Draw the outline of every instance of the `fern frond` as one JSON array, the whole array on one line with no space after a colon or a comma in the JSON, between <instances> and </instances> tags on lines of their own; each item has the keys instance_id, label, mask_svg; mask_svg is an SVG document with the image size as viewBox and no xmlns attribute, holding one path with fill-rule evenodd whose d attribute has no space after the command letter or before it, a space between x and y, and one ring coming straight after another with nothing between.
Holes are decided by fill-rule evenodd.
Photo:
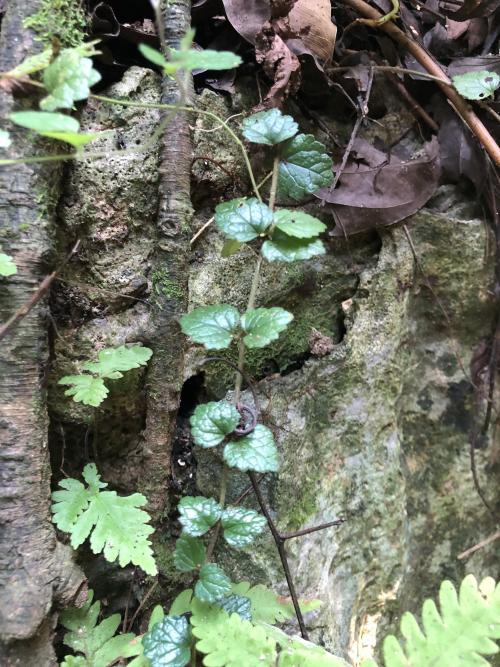
<instances>
[{"instance_id":1,"label":"fern frond","mask_svg":"<svg viewBox=\"0 0 500 667\"><path fill-rule=\"evenodd\" d=\"M90 544L93 552L98 554L102 551L107 561L112 562L117 559L121 567L131 563L140 567L148 574L155 575L157 570L148 536L155 531L149 524L150 516L139 508L146 504L147 500L142 494L136 493L126 497L118 496L115 491L102 491L107 485L101 481L94 463L84 467L83 475L89 487L74 479L65 479L60 482L61 489L51 494L54 501L52 508L54 522L59 529L71 534L71 546L76 549L90 536Z\"/></svg>"},{"instance_id":2,"label":"fern frond","mask_svg":"<svg viewBox=\"0 0 500 667\"><path fill-rule=\"evenodd\" d=\"M468 575L463 579L458 596L452 583L448 581L442 582L439 595L440 612L432 600L428 599L424 602L422 610L422 629L411 612L405 613L401 620L401 632L406 641L401 645L394 635L387 636L383 645L385 667L486 667L490 664L482 657L492 655L500 651L495 641L500 639L500 585L495 585L493 579L487 578L479 585L473 575ZM365 662L363 667L368 667L373 662Z\"/></svg>"},{"instance_id":3,"label":"fern frond","mask_svg":"<svg viewBox=\"0 0 500 667\"><path fill-rule=\"evenodd\" d=\"M114 635L120 623L121 619L119 614L114 614L97 624L100 608L100 601L93 603L93 591L89 590L87 601L83 607L68 609L60 614L60 624L69 631L64 636L64 643L78 653L83 655L67 656L61 667L105 667L116 662L120 658L125 658L139 655L142 651L141 641L132 633Z\"/></svg>"}]
</instances>

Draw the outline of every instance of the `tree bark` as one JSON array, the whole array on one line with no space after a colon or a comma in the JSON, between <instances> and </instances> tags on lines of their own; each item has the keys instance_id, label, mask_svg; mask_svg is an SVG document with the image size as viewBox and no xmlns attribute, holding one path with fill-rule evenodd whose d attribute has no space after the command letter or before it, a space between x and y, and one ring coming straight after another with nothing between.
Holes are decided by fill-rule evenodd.
<instances>
[{"instance_id":1,"label":"tree bark","mask_svg":"<svg viewBox=\"0 0 500 667\"><path fill-rule=\"evenodd\" d=\"M157 219L156 246L153 262L154 269L153 300L150 325L152 333L150 343L154 353L148 368L147 393L147 413L145 435L147 458L142 489L148 498L151 509L157 518L165 512L168 501L168 489L171 472L171 447L182 386L185 344L178 322L179 315L185 312L187 304L188 254L189 247L188 235L192 213L190 195L191 146L188 119L185 114L177 114L168 125L162 139L161 148L159 192L159 207ZM180 41L190 27L190 0L174 0L164 4L163 13L167 44L177 48ZM180 93L176 82L164 76L163 83L162 102L171 104L179 100ZM190 94L190 86L185 95Z\"/></svg>"},{"instance_id":2,"label":"tree bark","mask_svg":"<svg viewBox=\"0 0 500 667\"><path fill-rule=\"evenodd\" d=\"M0 365L0 465L2 476L0 503L0 521L3 527L0 537L0 663L5 666L34 664L42 666L56 664L51 642L54 622L54 605L65 605L75 598L84 578L72 560L69 549L58 543L50 519L50 471L47 442L47 416L45 404L45 371L48 355L47 336L43 301L32 309L13 331L2 342ZM12 255L18 267L18 274L3 280L0 286L0 317L4 321L29 298L49 269L50 236L53 230L60 167L17 165L0 170L0 237L3 251ZM0 40L0 71L9 70L34 51L33 35L23 27L23 19L39 9L40 0L28 0L24 3L9 3L2 25ZM13 107L12 96L2 92L0 96L0 116L5 119ZM32 153L36 146L17 137L11 153Z\"/></svg>"}]
</instances>

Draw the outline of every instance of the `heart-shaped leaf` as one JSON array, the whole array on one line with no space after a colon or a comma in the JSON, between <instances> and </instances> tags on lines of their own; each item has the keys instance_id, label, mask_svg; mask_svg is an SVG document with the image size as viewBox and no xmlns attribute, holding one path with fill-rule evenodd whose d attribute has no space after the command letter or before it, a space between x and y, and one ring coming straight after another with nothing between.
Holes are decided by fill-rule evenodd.
<instances>
[{"instance_id":1,"label":"heart-shaped leaf","mask_svg":"<svg viewBox=\"0 0 500 667\"><path fill-rule=\"evenodd\" d=\"M188 620L183 616L166 616L159 622L154 625L151 631L147 632L142 639L142 644L144 648L144 654L150 662L151 667L185 667L189 662L191 658L191 633Z\"/></svg>"},{"instance_id":2,"label":"heart-shaped leaf","mask_svg":"<svg viewBox=\"0 0 500 667\"><path fill-rule=\"evenodd\" d=\"M314 238L326 230L326 225L315 217L301 211L296 211L285 209L280 209L274 213L274 223L276 227L289 236L300 238Z\"/></svg>"},{"instance_id":3,"label":"heart-shaped leaf","mask_svg":"<svg viewBox=\"0 0 500 667\"><path fill-rule=\"evenodd\" d=\"M93 68L93 61L89 58L82 56L78 49L65 49L60 54L45 70L43 78L44 85L50 94L40 101L40 108L46 111L53 111L60 108L72 108L75 101L86 99L90 93L90 87L100 81L101 77L98 71Z\"/></svg>"},{"instance_id":4,"label":"heart-shaped leaf","mask_svg":"<svg viewBox=\"0 0 500 667\"><path fill-rule=\"evenodd\" d=\"M318 239L301 239L291 237L278 230L273 235L272 240L265 241L261 250L262 254L267 261L272 262L281 261L289 263L296 261L309 259L313 257L325 254L325 248L322 241Z\"/></svg>"},{"instance_id":5,"label":"heart-shaped leaf","mask_svg":"<svg viewBox=\"0 0 500 667\"><path fill-rule=\"evenodd\" d=\"M225 597L218 601L217 605L229 614L236 613L244 620L252 620L251 611L251 602L249 598L234 594Z\"/></svg>"},{"instance_id":6,"label":"heart-shaped leaf","mask_svg":"<svg viewBox=\"0 0 500 667\"><path fill-rule=\"evenodd\" d=\"M231 581L220 567L210 563L203 566L200 571L199 579L196 584L194 592L196 597L203 602L214 603L222 598L231 591Z\"/></svg>"},{"instance_id":7,"label":"heart-shaped leaf","mask_svg":"<svg viewBox=\"0 0 500 667\"><path fill-rule=\"evenodd\" d=\"M236 308L230 305L224 304L216 305L197 308L190 313L182 317L180 321L182 330L194 342L203 344L208 349L220 349L227 348L230 344L235 330L239 323L240 315Z\"/></svg>"},{"instance_id":8,"label":"heart-shaped leaf","mask_svg":"<svg viewBox=\"0 0 500 667\"><path fill-rule=\"evenodd\" d=\"M278 186L280 191L296 200L300 200L321 188L329 185L333 181L332 161L325 151L325 146L316 140L313 135L299 134L285 144L282 153L282 160L280 164Z\"/></svg>"},{"instance_id":9,"label":"heart-shaped leaf","mask_svg":"<svg viewBox=\"0 0 500 667\"><path fill-rule=\"evenodd\" d=\"M235 199L218 205L215 210L215 221L218 228L229 238L241 242L247 242L252 240L263 234L269 228L273 221L273 214L270 208L255 198L248 199Z\"/></svg>"},{"instance_id":10,"label":"heart-shaped leaf","mask_svg":"<svg viewBox=\"0 0 500 667\"><path fill-rule=\"evenodd\" d=\"M284 330L293 319L293 315L287 311L279 307L271 308L258 308L247 311L241 318L241 325L243 329L247 334L244 338L245 345L250 348L259 348L264 347L279 337L279 333Z\"/></svg>"},{"instance_id":11,"label":"heart-shaped leaf","mask_svg":"<svg viewBox=\"0 0 500 667\"><path fill-rule=\"evenodd\" d=\"M242 125L242 132L245 138L253 143L269 145L274 145L282 142L294 136L298 131L298 126L291 116L283 115L277 108L270 109L272 110L259 112L243 120Z\"/></svg>"},{"instance_id":12,"label":"heart-shaped leaf","mask_svg":"<svg viewBox=\"0 0 500 667\"><path fill-rule=\"evenodd\" d=\"M187 534L194 537L198 537L204 534L217 523L221 515L221 509L218 503L214 499L201 496L187 496L182 498L178 505L178 509L180 514L179 520Z\"/></svg>"},{"instance_id":13,"label":"heart-shaped leaf","mask_svg":"<svg viewBox=\"0 0 500 667\"><path fill-rule=\"evenodd\" d=\"M500 77L496 72L484 71L472 71L464 74L453 76L452 80L454 86L461 95L466 98L472 100L477 100L486 98L491 96L500 85Z\"/></svg>"},{"instance_id":14,"label":"heart-shaped leaf","mask_svg":"<svg viewBox=\"0 0 500 667\"><path fill-rule=\"evenodd\" d=\"M95 407L98 407L106 397L109 392L102 378L98 378L85 374L69 376L62 377L57 383L61 385L72 385L71 388L65 391L65 396L73 396L74 401Z\"/></svg>"},{"instance_id":15,"label":"heart-shaped leaf","mask_svg":"<svg viewBox=\"0 0 500 667\"><path fill-rule=\"evenodd\" d=\"M174 565L179 571L186 572L192 571L203 564L205 560L205 548L202 541L187 534L183 534L177 539L174 554Z\"/></svg>"},{"instance_id":16,"label":"heart-shaped leaf","mask_svg":"<svg viewBox=\"0 0 500 667\"><path fill-rule=\"evenodd\" d=\"M228 443L224 450L224 459L228 465L243 471L270 472L276 472L279 466L278 461L278 455L272 432L265 426L258 424L250 434L239 439Z\"/></svg>"},{"instance_id":17,"label":"heart-shaped leaf","mask_svg":"<svg viewBox=\"0 0 500 667\"><path fill-rule=\"evenodd\" d=\"M211 402L197 406L190 420L192 434L195 444L207 448L217 446L228 435L234 431L241 418L240 414L234 406L226 401Z\"/></svg>"},{"instance_id":18,"label":"heart-shaped leaf","mask_svg":"<svg viewBox=\"0 0 500 667\"><path fill-rule=\"evenodd\" d=\"M0 276L5 277L13 275L17 273L17 267L11 256L0 252Z\"/></svg>"},{"instance_id":19,"label":"heart-shaped leaf","mask_svg":"<svg viewBox=\"0 0 500 667\"><path fill-rule=\"evenodd\" d=\"M252 543L256 536L260 534L266 524L266 518L254 510L237 507L229 507L222 511L221 521L224 531L224 538L232 547L242 547Z\"/></svg>"}]
</instances>

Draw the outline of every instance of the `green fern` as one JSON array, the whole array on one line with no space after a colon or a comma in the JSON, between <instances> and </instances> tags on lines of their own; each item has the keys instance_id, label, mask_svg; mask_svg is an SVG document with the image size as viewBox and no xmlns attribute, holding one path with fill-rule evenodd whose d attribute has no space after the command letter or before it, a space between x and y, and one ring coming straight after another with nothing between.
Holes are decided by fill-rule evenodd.
<instances>
[{"instance_id":1,"label":"green fern","mask_svg":"<svg viewBox=\"0 0 500 667\"><path fill-rule=\"evenodd\" d=\"M138 655L142 652L142 647L139 639L132 633L115 635L121 620L120 614L115 614L105 619L98 625L97 621L100 610L100 601L93 603L93 591L89 590L87 601L83 607L66 610L60 616L60 624L69 631L64 636L63 642L77 653L83 655L67 656L60 667L107 667L121 658L126 658Z\"/></svg>"},{"instance_id":2,"label":"green fern","mask_svg":"<svg viewBox=\"0 0 500 667\"><path fill-rule=\"evenodd\" d=\"M500 587L490 578L484 579L479 586L473 575L468 575L462 582L458 596L452 582L443 581L440 588L439 598L441 614L432 600L425 600L422 610L422 630L413 615L407 611L401 619L401 630L405 641L402 646L393 635L386 636L383 646L383 652L385 667L475 667L490 665L482 656L492 655L500 651L494 640L500 639ZM376 667L376 662L369 660L363 663L362 667Z\"/></svg>"},{"instance_id":3,"label":"green fern","mask_svg":"<svg viewBox=\"0 0 500 667\"><path fill-rule=\"evenodd\" d=\"M137 345L132 347L121 346L117 348L109 348L99 351L98 362L85 362L81 368L88 373L61 377L57 384L71 386L65 392L65 396L72 396L75 402L81 402L86 405L97 407L103 402L109 392L104 380L123 378L123 372L145 365L152 355L152 349Z\"/></svg>"},{"instance_id":4,"label":"green fern","mask_svg":"<svg viewBox=\"0 0 500 667\"><path fill-rule=\"evenodd\" d=\"M94 463L84 467L83 476L89 487L74 479L64 479L58 484L63 489L53 492L52 497L55 502L52 506L53 520L59 529L71 534L71 546L76 549L90 536L90 544L94 554L103 551L105 559L113 563L117 558L121 567L131 563L140 567L148 574L155 575L157 570L148 536L155 530L148 524L150 516L139 508L147 503L147 499L141 494L136 493L125 497L117 496L116 491L100 491L108 485L102 482Z\"/></svg>"}]
</instances>

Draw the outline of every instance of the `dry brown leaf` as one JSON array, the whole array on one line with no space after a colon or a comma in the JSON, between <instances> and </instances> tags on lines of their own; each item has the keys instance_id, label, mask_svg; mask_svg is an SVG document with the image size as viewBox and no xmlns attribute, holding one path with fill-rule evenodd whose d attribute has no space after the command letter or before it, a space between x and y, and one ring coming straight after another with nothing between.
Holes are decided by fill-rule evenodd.
<instances>
[{"instance_id":1,"label":"dry brown leaf","mask_svg":"<svg viewBox=\"0 0 500 667\"><path fill-rule=\"evenodd\" d=\"M334 51L337 29L336 25L331 21L331 4L330 0L297 0L289 15L289 23L292 30L300 35L304 44L314 55L318 57L323 64L330 61Z\"/></svg>"}]
</instances>

